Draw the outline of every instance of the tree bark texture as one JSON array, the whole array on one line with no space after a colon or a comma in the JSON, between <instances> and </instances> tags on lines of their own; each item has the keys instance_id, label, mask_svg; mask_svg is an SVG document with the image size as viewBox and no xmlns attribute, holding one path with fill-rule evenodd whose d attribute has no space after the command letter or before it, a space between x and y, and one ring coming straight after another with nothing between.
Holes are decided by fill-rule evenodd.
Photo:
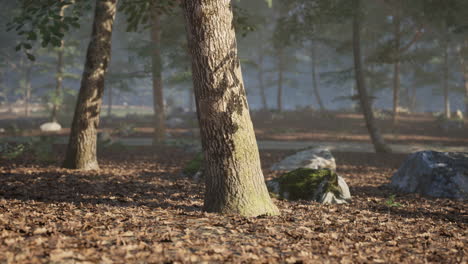
<instances>
[{"instance_id":1,"label":"tree bark texture","mask_svg":"<svg viewBox=\"0 0 468 264\"><path fill-rule=\"evenodd\" d=\"M361 48L361 39L360 35L361 29L361 0L353 0L354 2L353 32L353 47L354 63L356 84L357 92L358 90L359 99L365 120L367 128L369 132L372 142L377 153L387 153L392 151L385 143L375 123L372 107L367 91L363 69L362 63Z\"/></svg>"},{"instance_id":2,"label":"tree bark texture","mask_svg":"<svg viewBox=\"0 0 468 264\"><path fill-rule=\"evenodd\" d=\"M56 84L53 103L51 114L51 121L53 122L57 122L60 104L59 97L60 99L62 93L63 79L63 70L64 64L63 60L64 54L64 41L62 38L60 41L60 46L58 47L57 54L57 65L56 80ZM68 5L63 5L60 11L60 16L63 18L65 10L67 6Z\"/></svg>"},{"instance_id":3,"label":"tree bark texture","mask_svg":"<svg viewBox=\"0 0 468 264\"><path fill-rule=\"evenodd\" d=\"M249 112L237 50L237 46L234 28L231 1L227 0L216 1L208 0L187 0L183 3L186 20L189 47L192 57L192 69L195 95L203 150L204 149L206 189L204 204L204 209L209 212L217 212L227 214L238 214L244 216L275 215L279 213L277 207L272 203L264 181L264 177L261 169L258 148Z\"/></svg>"},{"instance_id":4,"label":"tree bark texture","mask_svg":"<svg viewBox=\"0 0 468 264\"><path fill-rule=\"evenodd\" d=\"M162 143L165 139L166 132L165 119L164 100L163 95L162 72L161 44L161 30L160 15L155 7L152 13L151 35L152 45L152 67L153 89L154 120L154 127L153 144L158 144Z\"/></svg>"},{"instance_id":5,"label":"tree bark texture","mask_svg":"<svg viewBox=\"0 0 468 264\"><path fill-rule=\"evenodd\" d=\"M399 104L401 83L400 80L400 73L401 63L400 59L401 55L400 53L401 37L401 5L399 0L396 1L395 12L393 17L394 35L394 58L393 93L393 112L392 121L395 126L398 121L398 110Z\"/></svg>"},{"instance_id":6,"label":"tree bark texture","mask_svg":"<svg viewBox=\"0 0 468 264\"><path fill-rule=\"evenodd\" d=\"M96 153L96 138L104 88L105 75L107 71L111 55L111 44L112 30L116 12L117 0L96 0L96 5L91 40L88 47L85 65L71 129L65 160L63 164L64 168L87 170L94 170L99 169Z\"/></svg>"},{"instance_id":7,"label":"tree bark texture","mask_svg":"<svg viewBox=\"0 0 468 264\"><path fill-rule=\"evenodd\" d=\"M317 61L316 48L315 43L311 43L311 60L312 66L311 64L312 71L312 75L313 91L318 104L321 112L325 111L325 108L320 94L318 82L317 67Z\"/></svg>"}]
</instances>

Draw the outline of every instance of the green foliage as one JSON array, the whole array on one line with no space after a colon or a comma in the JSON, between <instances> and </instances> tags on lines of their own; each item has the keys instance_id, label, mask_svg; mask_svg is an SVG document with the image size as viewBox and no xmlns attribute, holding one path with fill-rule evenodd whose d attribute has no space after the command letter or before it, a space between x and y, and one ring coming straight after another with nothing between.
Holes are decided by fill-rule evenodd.
<instances>
[{"instance_id":1,"label":"green foliage","mask_svg":"<svg viewBox=\"0 0 468 264\"><path fill-rule=\"evenodd\" d=\"M37 160L44 162L50 162L54 161L55 157L53 147L54 141L55 143L55 138L51 136L42 136L36 139L32 139L29 143L27 148L34 156Z\"/></svg>"},{"instance_id":2,"label":"green foliage","mask_svg":"<svg viewBox=\"0 0 468 264\"><path fill-rule=\"evenodd\" d=\"M38 138L29 138L26 143L14 144L6 142L0 143L0 157L6 159L13 159L21 157L25 157L30 154L36 160L43 162L50 162L55 160L53 145L55 141L55 138L50 136L42 136Z\"/></svg>"},{"instance_id":3,"label":"green foliage","mask_svg":"<svg viewBox=\"0 0 468 264\"><path fill-rule=\"evenodd\" d=\"M88 0L75 1L71 0L56 1L56 0L23 0L19 2L21 12L7 23L7 31L15 31L21 40L16 46L16 51L23 50L29 59L34 61L35 57L30 51L33 47L35 42L39 41L42 47L53 46L57 47L61 45L61 41L64 37L66 32L70 31L71 29L80 27L79 19L92 9L92 1ZM62 16L60 15L62 8L72 8Z\"/></svg>"},{"instance_id":4,"label":"green foliage","mask_svg":"<svg viewBox=\"0 0 468 264\"><path fill-rule=\"evenodd\" d=\"M16 123L14 123L5 127L6 133L7 133L14 136L22 135L24 131L23 129L19 127Z\"/></svg>"},{"instance_id":5,"label":"green foliage","mask_svg":"<svg viewBox=\"0 0 468 264\"><path fill-rule=\"evenodd\" d=\"M203 153L199 153L191 160L190 160L183 170L183 174L190 176L192 176L202 169L203 162L204 158L203 157Z\"/></svg>"},{"instance_id":6,"label":"green foliage","mask_svg":"<svg viewBox=\"0 0 468 264\"><path fill-rule=\"evenodd\" d=\"M146 29L151 26L151 17L154 11L160 14L171 14L178 4L177 1L167 0L161 0L157 1L149 0L124 0L119 7L119 11L125 14L127 21L127 32L133 32L137 31L141 28Z\"/></svg>"},{"instance_id":7,"label":"green foliage","mask_svg":"<svg viewBox=\"0 0 468 264\"><path fill-rule=\"evenodd\" d=\"M284 174L278 178L280 189L280 195L286 193L290 194L288 199L293 200L311 200L315 199L316 193L313 192L318 190L319 186L322 182L326 181L326 185L323 189L327 192L332 192L338 196L340 191L338 185L338 177L335 173L330 170L326 169L321 169L317 170L313 169L300 168L293 171Z\"/></svg>"},{"instance_id":8,"label":"green foliage","mask_svg":"<svg viewBox=\"0 0 468 264\"><path fill-rule=\"evenodd\" d=\"M389 207L402 207L403 205L401 203L395 202L395 195L393 194L388 197L388 198L385 202L385 204Z\"/></svg>"},{"instance_id":9,"label":"green foliage","mask_svg":"<svg viewBox=\"0 0 468 264\"><path fill-rule=\"evenodd\" d=\"M113 134L120 136L128 136L132 135L136 132L135 128L136 129L135 125L130 123L124 122L120 122L118 127L113 130Z\"/></svg>"},{"instance_id":10,"label":"green foliage","mask_svg":"<svg viewBox=\"0 0 468 264\"><path fill-rule=\"evenodd\" d=\"M25 150L26 149L24 144L18 144L14 145L10 143L6 142L1 142L0 145L0 157L3 159L7 159L7 160L16 158L23 154Z\"/></svg>"}]
</instances>

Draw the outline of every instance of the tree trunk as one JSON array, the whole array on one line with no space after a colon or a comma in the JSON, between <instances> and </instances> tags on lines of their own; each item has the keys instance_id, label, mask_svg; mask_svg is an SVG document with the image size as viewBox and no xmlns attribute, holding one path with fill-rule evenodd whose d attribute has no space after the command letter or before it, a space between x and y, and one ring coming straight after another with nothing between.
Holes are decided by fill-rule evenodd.
<instances>
[{"instance_id":1,"label":"tree trunk","mask_svg":"<svg viewBox=\"0 0 468 264\"><path fill-rule=\"evenodd\" d=\"M363 69L362 65L361 48L361 39L360 35L361 29L361 0L354 0L354 4L353 31L353 48L354 62L356 85L359 97L361 107L372 142L377 153L387 153L392 151L385 143L375 123L372 107L367 91Z\"/></svg>"},{"instance_id":2,"label":"tree trunk","mask_svg":"<svg viewBox=\"0 0 468 264\"><path fill-rule=\"evenodd\" d=\"M153 49L152 50L152 66L153 88L154 121L154 127L153 144L158 144L162 143L165 139L166 133L165 123L164 100L163 96L162 73L161 45L161 29L160 16L159 12L155 7L152 13L152 18L151 37Z\"/></svg>"},{"instance_id":3,"label":"tree trunk","mask_svg":"<svg viewBox=\"0 0 468 264\"><path fill-rule=\"evenodd\" d=\"M263 68L264 60L264 54L261 52L259 52L258 69L258 78L260 93L261 100L262 104L262 108L263 110L267 110L268 108L267 99L265 90L264 77L264 72Z\"/></svg>"},{"instance_id":4,"label":"tree trunk","mask_svg":"<svg viewBox=\"0 0 468 264\"><path fill-rule=\"evenodd\" d=\"M279 48L277 57L278 59L278 70L277 97L277 108L279 112L282 112L283 110L283 64L283 52L282 48Z\"/></svg>"},{"instance_id":5,"label":"tree trunk","mask_svg":"<svg viewBox=\"0 0 468 264\"><path fill-rule=\"evenodd\" d=\"M460 51L460 56L464 83L465 93L464 97L465 109L465 118L468 118L468 60L465 58L468 58L468 38L465 42L464 46Z\"/></svg>"},{"instance_id":6,"label":"tree trunk","mask_svg":"<svg viewBox=\"0 0 468 264\"><path fill-rule=\"evenodd\" d=\"M261 169L258 148L248 107L237 50L236 38L233 26L233 17L231 1L193 0L186 0L183 5L187 24L188 41L191 51L193 79L202 144L204 150L206 187L204 209L209 212L216 212L228 214L238 214L244 216L273 215L279 214L278 210L271 200L264 181L264 177Z\"/></svg>"},{"instance_id":7,"label":"tree trunk","mask_svg":"<svg viewBox=\"0 0 468 264\"><path fill-rule=\"evenodd\" d=\"M318 80L317 72L316 67L317 69L317 63L316 48L315 43L311 43L311 52L312 68L312 78L314 95L315 95L317 102L320 108L320 111L325 111L325 108L319 91Z\"/></svg>"},{"instance_id":8,"label":"tree trunk","mask_svg":"<svg viewBox=\"0 0 468 264\"><path fill-rule=\"evenodd\" d=\"M398 112L400 93L401 84L400 79L400 71L401 63L400 59L401 55L400 53L401 37L401 12L400 1L398 0L396 2L397 6L395 8L395 13L393 17L394 31L394 63L393 89L393 114L392 119L393 125L396 125L398 121Z\"/></svg>"},{"instance_id":9,"label":"tree trunk","mask_svg":"<svg viewBox=\"0 0 468 264\"><path fill-rule=\"evenodd\" d=\"M32 66L28 65L27 67L26 65L25 76L25 89L24 93L25 109L25 117L29 117L30 115L30 110L31 90L31 78ZM30 64L33 62L28 62L26 63Z\"/></svg>"},{"instance_id":10,"label":"tree trunk","mask_svg":"<svg viewBox=\"0 0 468 264\"><path fill-rule=\"evenodd\" d=\"M447 41L444 41L444 60L443 81L444 101L445 117L450 120L451 116L450 102L449 93L449 82L448 84L449 78L449 60L448 55L449 57L448 50L448 45Z\"/></svg>"},{"instance_id":11,"label":"tree trunk","mask_svg":"<svg viewBox=\"0 0 468 264\"><path fill-rule=\"evenodd\" d=\"M99 169L96 154L96 137L104 89L105 77L110 60L111 54L111 41L113 24L116 12L117 0L96 0L96 4L92 35L87 52L85 65L71 129L66 156L63 167L73 169L92 170Z\"/></svg>"},{"instance_id":12,"label":"tree trunk","mask_svg":"<svg viewBox=\"0 0 468 264\"><path fill-rule=\"evenodd\" d=\"M60 46L58 47L57 54L57 64L56 81L55 94L54 94L52 110L51 115L51 121L53 122L57 122L59 108L61 103L61 99L60 98L62 93L63 79L63 69L64 45L64 41L63 38L60 42ZM60 16L63 18L65 10L67 6L68 5L63 5L60 11Z\"/></svg>"},{"instance_id":13,"label":"tree trunk","mask_svg":"<svg viewBox=\"0 0 468 264\"><path fill-rule=\"evenodd\" d=\"M113 99L113 89L112 85L107 88L108 90L108 99L107 116L109 118L111 118L112 113Z\"/></svg>"}]
</instances>

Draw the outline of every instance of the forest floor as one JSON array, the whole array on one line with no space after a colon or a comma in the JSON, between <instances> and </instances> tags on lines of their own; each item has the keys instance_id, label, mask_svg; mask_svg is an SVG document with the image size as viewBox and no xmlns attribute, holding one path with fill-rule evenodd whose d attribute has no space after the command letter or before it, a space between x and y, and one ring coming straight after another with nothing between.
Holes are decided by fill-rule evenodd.
<instances>
[{"instance_id":1,"label":"forest floor","mask_svg":"<svg viewBox=\"0 0 468 264\"><path fill-rule=\"evenodd\" d=\"M338 171L346 180L353 196L352 203L344 205L321 205L315 202L274 200L281 211L281 216L249 218L203 213L203 185L181 175L181 168L195 155L178 148L127 147L124 151L103 150L99 153L101 170L93 172L80 172L62 169L53 163L42 163L29 156L7 161L0 159L0 263L189 263L193 262L272 263L468 263L468 214L466 202L422 197L415 195L396 193L386 185L406 156L402 154L384 154L333 152L337 162ZM265 178L277 176L269 167L292 151L260 151ZM56 146L56 160L63 158L64 146Z\"/></svg>"}]
</instances>

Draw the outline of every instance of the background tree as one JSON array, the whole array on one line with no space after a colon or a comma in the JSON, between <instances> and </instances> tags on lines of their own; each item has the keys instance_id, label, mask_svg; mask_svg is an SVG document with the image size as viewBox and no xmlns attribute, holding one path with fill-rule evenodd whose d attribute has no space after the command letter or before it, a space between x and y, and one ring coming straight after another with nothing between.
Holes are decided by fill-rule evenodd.
<instances>
[{"instance_id":1,"label":"background tree","mask_svg":"<svg viewBox=\"0 0 468 264\"><path fill-rule=\"evenodd\" d=\"M362 65L361 44L361 40L360 36L361 32L362 11L361 6L361 0L353 0L353 5L354 11L352 32L353 32L354 67L355 71L356 85L358 92L361 108L363 113L370 136L376 152L379 153L391 152L391 150L385 143L375 123L374 116L371 103L368 94L366 86L364 74Z\"/></svg>"},{"instance_id":2,"label":"background tree","mask_svg":"<svg viewBox=\"0 0 468 264\"><path fill-rule=\"evenodd\" d=\"M104 80L111 54L111 42L113 23L115 19L117 0L96 0L95 17L94 16L93 30L86 57L86 61L74 116L65 160L64 167L73 169L94 170L99 168L96 155L96 137L100 111L104 87Z\"/></svg>"}]
</instances>

